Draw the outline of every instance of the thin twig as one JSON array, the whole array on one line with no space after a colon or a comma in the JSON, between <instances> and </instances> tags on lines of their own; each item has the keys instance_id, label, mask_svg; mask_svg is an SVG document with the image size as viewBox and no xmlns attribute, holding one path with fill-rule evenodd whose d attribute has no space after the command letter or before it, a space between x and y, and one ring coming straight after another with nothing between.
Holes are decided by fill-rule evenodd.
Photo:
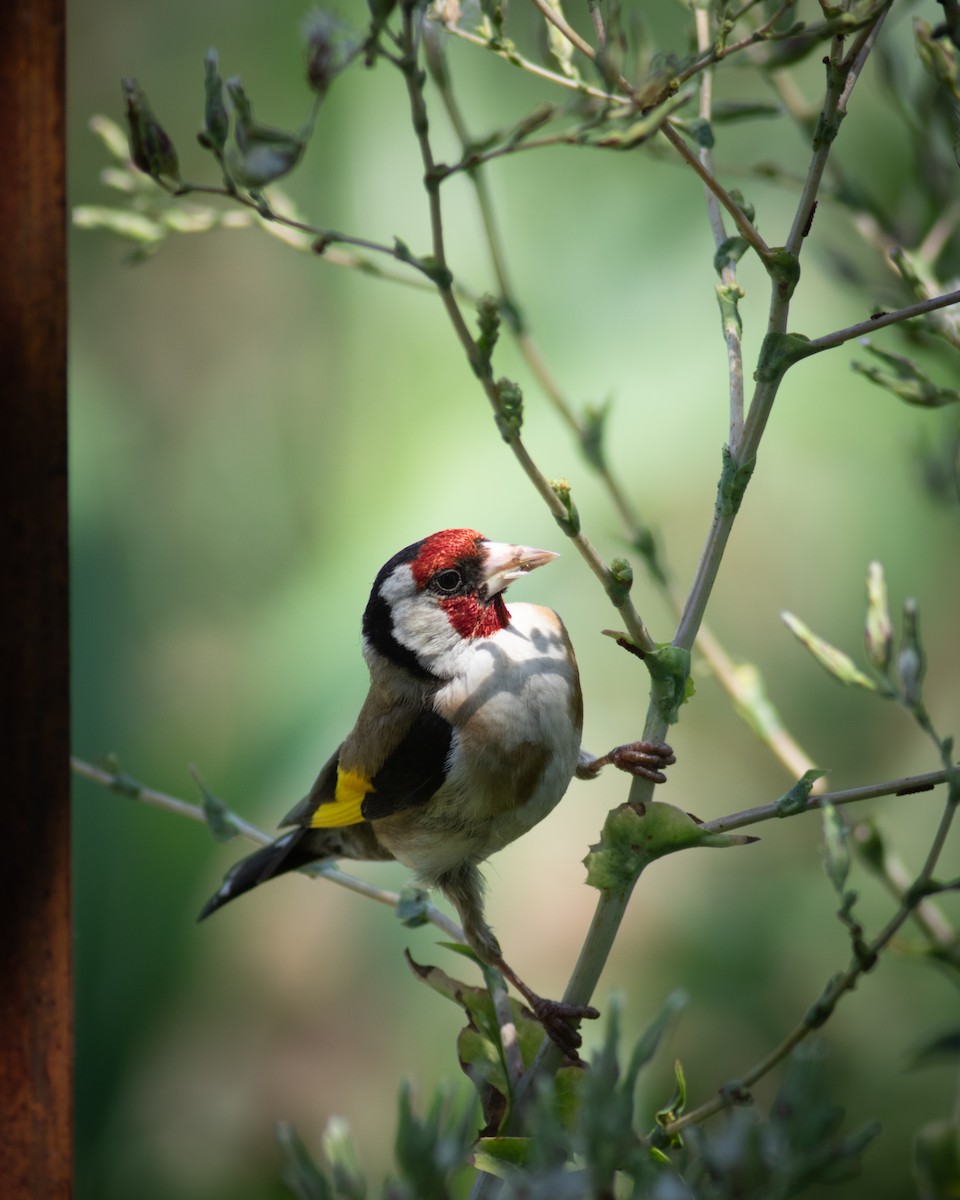
<instances>
[{"instance_id":1,"label":"thin twig","mask_svg":"<svg viewBox=\"0 0 960 1200\"><path fill-rule=\"evenodd\" d=\"M522 56L512 46L508 51L489 39L454 25L443 26L451 35L487 50L513 65L524 71L558 86L604 102L618 104L623 103L625 99L623 95L611 93L577 79L571 78L545 68Z\"/></svg>"},{"instance_id":2,"label":"thin twig","mask_svg":"<svg viewBox=\"0 0 960 1200\"><path fill-rule=\"evenodd\" d=\"M125 775L72 757L71 768L75 774L132 799L202 824L207 825L207 818L202 807L145 786ZM377 887L325 863L300 869L302 874L325 879L349 890L395 909L401 900L399 893ZM223 819L242 837L260 846L267 846L275 840L272 836L227 809ZM426 901L423 908L426 919L455 941L466 943L462 929L442 912Z\"/></svg>"},{"instance_id":3,"label":"thin twig","mask_svg":"<svg viewBox=\"0 0 960 1200\"><path fill-rule=\"evenodd\" d=\"M741 234L763 259L769 258L771 252L765 241L730 194L687 147L682 137L666 120L659 130L689 166L693 169L731 215ZM592 61L596 61L596 51L544 0L532 0L535 5L546 19L552 24L579 50ZM616 80L627 95L634 95L636 90L621 74Z\"/></svg>"},{"instance_id":4,"label":"thin twig","mask_svg":"<svg viewBox=\"0 0 960 1200\"><path fill-rule=\"evenodd\" d=\"M909 306L889 312L879 313L869 319L811 340L806 351L810 355L831 349L887 326L899 323L954 304L960 304L960 288L951 292L936 296Z\"/></svg>"},{"instance_id":5,"label":"thin twig","mask_svg":"<svg viewBox=\"0 0 960 1200\"><path fill-rule=\"evenodd\" d=\"M888 795L908 795L929 791L947 781L948 775L945 769L909 776L874 784L811 795L803 806L784 812L781 802L777 801L717 818L703 823L701 827L704 832L721 833L762 823L766 821L818 810L828 803L836 807Z\"/></svg>"},{"instance_id":6,"label":"thin twig","mask_svg":"<svg viewBox=\"0 0 960 1200\"><path fill-rule=\"evenodd\" d=\"M538 345L528 327L508 273L503 247L485 172L479 164L468 173L474 187L498 289L504 305L513 317L509 323L521 354L542 389L580 446L585 440L587 430L546 365ZM701 625L696 643L716 678L741 710L749 715L756 733L784 765L794 780L815 764L772 714L768 704L764 718L757 711L756 699L757 687L756 673L735 664L708 627ZM649 533L620 483L602 456L588 456L587 463L600 477L623 524L630 545L640 545ZM465 157L472 140L455 95L449 71L438 70L434 81ZM742 358L739 351L739 336L727 334L731 377L731 409L742 417L743 389ZM679 616L683 599L662 568L651 572L651 577ZM716 199L710 189L705 189L715 240L719 245L727 236ZM735 265L724 267L724 286L736 285ZM710 119L709 101L701 105L701 116ZM704 74L704 85L709 88L710 74Z\"/></svg>"},{"instance_id":7,"label":"thin twig","mask_svg":"<svg viewBox=\"0 0 960 1200\"><path fill-rule=\"evenodd\" d=\"M429 210L433 255L433 268L441 300L468 361L476 369L479 359L477 344L467 325L454 292L446 252L443 215L437 169L429 133L429 121L423 94L423 77L418 66L418 43L412 11L406 8L403 17L403 56L400 65L406 84L413 128L420 151ZM610 569L583 533L571 528L568 512L549 482L531 458L517 428L504 432L504 437L522 468L550 511L608 593L615 588L616 582ZM626 625L631 639L641 648L648 651L655 648L654 641L628 595L614 604ZM495 414L499 416L501 405L497 386L489 370L478 370L478 376Z\"/></svg>"},{"instance_id":8,"label":"thin twig","mask_svg":"<svg viewBox=\"0 0 960 1200\"><path fill-rule=\"evenodd\" d=\"M744 387L740 323L736 299L741 294L737 284L736 263L729 259L721 265L721 289L717 289L721 309L723 333L727 349L729 402L730 414L728 444L734 446L738 444L743 426ZM718 199L712 190L705 187L708 216L715 244L718 249L728 239ZM709 124L713 115L713 70L707 65L700 76L700 94L699 117ZM710 10L698 6L694 11L698 48L704 52L710 43ZM700 160L703 167L713 176L714 172L711 148L703 145L700 150Z\"/></svg>"}]
</instances>

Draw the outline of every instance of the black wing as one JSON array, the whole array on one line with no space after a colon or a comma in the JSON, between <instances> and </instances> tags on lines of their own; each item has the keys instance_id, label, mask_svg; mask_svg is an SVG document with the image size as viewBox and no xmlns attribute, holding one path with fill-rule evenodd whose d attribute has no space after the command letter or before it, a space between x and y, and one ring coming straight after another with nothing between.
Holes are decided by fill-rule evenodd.
<instances>
[{"instance_id":1,"label":"black wing","mask_svg":"<svg viewBox=\"0 0 960 1200\"><path fill-rule=\"evenodd\" d=\"M423 710L417 716L402 740L371 780L372 789L364 798L361 808L362 815L367 821L383 818L403 810L425 804L443 784L447 774L447 764L453 736L453 726L432 710Z\"/></svg>"}]
</instances>

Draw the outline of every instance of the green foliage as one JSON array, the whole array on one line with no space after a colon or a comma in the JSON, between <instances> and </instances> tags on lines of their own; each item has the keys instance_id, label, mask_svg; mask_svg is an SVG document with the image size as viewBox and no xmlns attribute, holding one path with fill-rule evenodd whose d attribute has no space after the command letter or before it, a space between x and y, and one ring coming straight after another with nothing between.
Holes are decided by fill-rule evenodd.
<instances>
[{"instance_id":1,"label":"green foliage","mask_svg":"<svg viewBox=\"0 0 960 1200\"><path fill-rule=\"evenodd\" d=\"M675 993L624 1061L617 1008L612 1009L603 1044L593 1056L588 1070L575 1073L577 1102L570 1106L562 1081L541 1081L527 1108L525 1135L481 1137L471 1156L483 1174L500 1179L500 1185L489 1192L508 1200L599 1200L616 1195L646 1200L785 1200L821 1185L856 1178L863 1154L880 1131L874 1123L846 1136L841 1131L843 1112L829 1100L823 1049L817 1045L801 1047L793 1055L784 1082L768 1114L751 1109L731 1109L721 1123L708 1129L693 1128L680 1139L643 1133L636 1098L639 1077L685 1005L686 997ZM424 1118L416 1115L406 1086L401 1090L395 1148L396 1175L383 1184L383 1200L449 1200L471 1144L469 1113L459 1113L442 1092L435 1095ZM278 1140L285 1157L284 1179L299 1200L363 1200L369 1196L347 1133L339 1123L332 1121L324 1138L325 1166L317 1166L292 1128L278 1127ZM918 1175L942 1183L956 1166L950 1122L923 1131L917 1146ZM679 1117L683 1112L684 1075L677 1064L678 1090L660 1116ZM929 1191L923 1196L946 1196L946 1192Z\"/></svg>"},{"instance_id":2,"label":"green foliage","mask_svg":"<svg viewBox=\"0 0 960 1200\"><path fill-rule=\"evenodd\" d=\"M886 0L810 6L691 4L675 15L680 33L651 32L640 9L597 0L566 15L559 0L543 0L525 21L497 0L471 7L452 0L369 0L366 27L353 29L328 12L314 13L305 26L305 120L291 130L262 125L238 76L223 81L215 50L203 59L201 142L221 182L193 183L183 177L176 148L134 79L123 80L127 140L104 118L95 126L111 160L103 178L118 202L76 210L77 226L109 230L146 258L175 233L255 227L326 260L435 291L492 406L497 428L567 535L584 547L592 493L570 483L541 474L524 442L527 376L542 385L623 523L621 542L640 553L663 600L680 614L676 642L637 641L650 678L649 726L665 730L693 694L691 656L727 540L758 462L758 446L783 380L800 362L862 333L864 322L819 340L787 331L791 301L810 274L804 247L819 202L863 243L848 263L833 224L822 251L859 286L863 303L891 293L893 304L933 300L941 309L899 320L911 357L865 340L872 362L852 364L857 374L922 411L956 403L960 391L933 381L937 362L955 372L960 320L944 298L958 272L956 190L957 6L946 3L939 27L915 19L912 43L922 73L884 48L896 15ZM542 1027L487 966L482 987L410 961L417 978L466 1014L455 1045L460 1065L479 1097L483 1123L442 1091L419 1114L406 1087L400 1092L394 1173L382 1189L387 1200L442 1200L457 1193L466 1164L503 1181L503 1198L690 1200L775 1200L853 1177L876 1127L844 1137L819 1048L805 1037L829 1018L911 916L917 916L926 958L956 967L956 938L918 911L921 903L958 887L934 874L960 794L952 740L936 734L922 694L926 664L915 601L906 601L897 650L882 567L869 568L864 638L867 671L788 612L783 620L816 661L839 682L899 702L936 746L948 794L940 824L916 874L904 883L885 835L865 822L852 831L833 802L821 803L824 864L853 953L849 970L834 975L788 1036L742 1079L720 1084L676 1063L674 1091L651 1116L638 1115L637 1083L684 1001L676 992L624 1061L616 1008L587 1069L550 1065ZM705 183L713 242L702 253L722 278L717 291L729 371L730 425L711 531L688 598L674 586L649 524L638 517L632 492L648 486L655 506L664 500L657 423L649 419L626 487L614 477L608 402L577 415L530 346L530 326L509 279L485 182L487 163L553 147L592 162L614 150L629 172L645 157L676 153ZM301 165L324 98L353 63L389 74L405 104L430 235L389 226L384 242L311 224L275 186ZM613 807L585 861L588 884L601 892L599 914L626 900L647 865L683 849L745 845L755 837L714 831L672 804L647 801ZM848 134L847 105L869 54L878 67L916 159L918 185L898 207L831 157ZM767 813L791 819L808 810L819 771L794 747L757 668L706 650L711 668L748 724L797 780ZM318 1163L291 1125L277 1127L286 1186L303 1200L363 1200L373 1195L344 1124L328 1125ZM474 134L458 108L460 59L446 45L456 40L527 75L526 111L499 115ZM810 161L764 161L756 154L735 169L765 186L747 189L764 218L738 189L723 187L730 124L741 126L745 141L769 118L796 123ZM472 186L491 253L490 290L470 289L453 269L447 183ZM915 1139L915 1176L922 1199L951 1195L960 1172L956 1122L943 1120L925 1125ZM895 914L872 936L850 880L855 855L895 898ZM639 628L632 566L625 558L588 561L632 630ZM593 988L617 931L598 920L589 933L568 990ZM767 272L770 293L761 319L750 313L736 272L753 252ZM245 829L198 777L204 820L218 841ZM783 1061L797 1045L769 1113L749 1108L752 1086ZM395 907L402 924L413 929L436 918L422 889L408 888ZM801 196L782 246L763 240L783 222L768 193L785 183ZM712 82L738 79L729 65L775 89L780 103L758 102L747 86L733 99ZM753 397L744 395L744 320L759 349ZM575 210L564 235L588 237L606 216ZM524 357L522 372L494 380L494 351ZM586 328L589 288L579 283L566 309ZM142 800L144 787L115 771L108 787ZM724 795L751 782L711 765L711 778L725 779ZM555 188L537 198L544 224L565 190ZM644 268L643 285L665 308L667 291ZM452 153L433 135L443 113L450 122ZM689 1106L687 1076L713 1099ZM677 891L668 881L655 895L669 909ZM810 81L819 57L827 69L817 92ZM612 318L620 296L596 307ZM804 581L823 578L818 565L807 566ZM701 352L685 329L682 346Z\"/></svg>"}]
</instances>

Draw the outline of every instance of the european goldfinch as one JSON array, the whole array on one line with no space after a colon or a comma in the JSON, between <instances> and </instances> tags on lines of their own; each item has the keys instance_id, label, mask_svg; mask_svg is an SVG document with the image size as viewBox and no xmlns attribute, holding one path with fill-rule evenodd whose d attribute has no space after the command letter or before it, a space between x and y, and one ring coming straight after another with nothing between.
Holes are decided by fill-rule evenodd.
<instances>
[{"instance_id":1,"label":"european goldfinch","mask_svg":"<svg viewBox=\"0 0 960 1200\"><path fill-rule=\"evenodd\" d=\"M554 1040L574 1059L581 1039L573 1023L597 1010L549 1002L533 993L504 962L498 942L484 917L480 863L539 823L558 804L574 774L591 779L607 762L662 783L662 768L675 761L669 747L659 743L632 743L598 759L581 750L582 697L575 655L562 621L552 609L528 603L505 605L503 592L512 581L557 557L553 552L490 541L472 529L440 531L401 550L382 567L374 582L362 623L362 645L371 687L353 729L324 766L309 793L280 823L293 829L233 866L200 918L264 881L322 859L399 860L428 886L439 888L458 910L467 942L482 960L500 970L523 995Z\"/></svg>"}]
</instances>

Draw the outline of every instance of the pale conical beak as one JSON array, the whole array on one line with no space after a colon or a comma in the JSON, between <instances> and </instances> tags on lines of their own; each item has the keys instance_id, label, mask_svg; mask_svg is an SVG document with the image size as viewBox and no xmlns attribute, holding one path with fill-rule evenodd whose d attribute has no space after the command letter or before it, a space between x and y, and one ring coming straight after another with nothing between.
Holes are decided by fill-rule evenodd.
<instances>
[{"instance_id":1,"label":"pale conical beak","mask_svg":"<svg viewBox=\"0 0 960 1200\"><path fill-rule=\"evenodd\" d=\"M523 546L492 542L484 540L482 543L485 553L483 568L487 599L504 590L510 583L536 568L545 564L560 556L555 552Z\"/></svg>"}]
</instances>

